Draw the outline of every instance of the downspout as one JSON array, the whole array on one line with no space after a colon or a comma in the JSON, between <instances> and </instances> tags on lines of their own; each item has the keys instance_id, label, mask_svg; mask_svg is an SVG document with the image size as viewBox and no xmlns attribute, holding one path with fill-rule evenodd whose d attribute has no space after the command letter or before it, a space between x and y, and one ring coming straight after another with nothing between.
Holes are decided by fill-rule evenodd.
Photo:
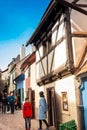
<instances>
[{"instance_id":1,"label":"downspout","mask_svg":"<svg viewBox=\"0 0 87 130\"><path fill-rule=\"evenodd\" d=\"M66 8L65 11L65 15L63 16L65 16L64 20L65 26L65 32L66 46L66 51L67 59L66 66L69 72L70 70L73 74L74 63L73 65L74 61L73 63L73 57L72 44L71 32L71 28L70 17L70 13L69 8Z\"/></svg>"}]
</instances>

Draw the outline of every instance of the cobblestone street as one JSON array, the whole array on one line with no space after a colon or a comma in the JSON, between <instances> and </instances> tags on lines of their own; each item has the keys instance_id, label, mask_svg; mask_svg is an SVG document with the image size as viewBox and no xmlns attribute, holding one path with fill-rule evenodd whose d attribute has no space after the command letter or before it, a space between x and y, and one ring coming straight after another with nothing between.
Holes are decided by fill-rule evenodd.
<instances>
[{"instance_id":1,"label":"cobblestone street","mask_svg":"<svg viewBox=\"0 0 87 130\"><path fill-rule=\"evenodd\" d=\"M25 130L24 124L25 126L24 122L25 123L23 118L22 115L22 111L20 110L16 111L15 110L15 114L9 114L11 113L2 114L0 111L0 130ZM39 120L32 119L31 122L31 130L38 130L38 124L39 126L38 121ZM53 127L49 127L51 128L48 130L57 130ZM44 124L43 125L43 130L46 130Z\"/></svg>"},{"instance_id":2,"label":"cobblestone street","mask_svg":"<svg viewBox=\"0 0 87 130\"><path fill-rule=\"evenodd\" d=\"M7 114L8 113L4 114L0 113L0 130L25 130L24 127L24 119L22 117L22 112L20 111L15 111L15 114L9 114L11 113Z\"/></svg>"}]
</instances>

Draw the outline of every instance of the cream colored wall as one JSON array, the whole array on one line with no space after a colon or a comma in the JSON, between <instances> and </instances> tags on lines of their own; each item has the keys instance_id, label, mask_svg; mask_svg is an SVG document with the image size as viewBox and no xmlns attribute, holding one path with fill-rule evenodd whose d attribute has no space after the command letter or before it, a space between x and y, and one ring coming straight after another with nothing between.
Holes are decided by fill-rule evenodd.
<instances>
[{"instance_id":1,"label":"cream colored wall","mask_svg":"<svg viewBox=\"0 0 87 130\"><path fill-rule=\"evenodd\" d=\"M47 88L55 87L56 99L58 104L55 105L58 105L58 108L59 106L61 111L59 111L61 112L57 111L61 114L62 118L60 121L61 122L65 122L70 120L75 119L77 123L77 107L76 92L75 94L76 89L75 80L74 81L75 77L73 76L68 76L70 77L66 77L60 80L58 80L52 83L50 83L46 85L41 87L41 89L45 92L45 96L47 96L46 94ZM67 92L68 96L67 94L68 100L68 106L69 104L68 108L68 111L63 111L62 106L62 92Z\"/></svg>"},{"instance_id":2,"label":"cream colored wall","mask_svg":"<svg viewBox=\"0 0 87 130\"><path fill-rule=\"evenodd\" d=\"M15 85L13 83L13 74L10 74L10 79L9 90L9 94L10 92L15 90Z\"/></svg>"},{"instance_id":3,"label":"cream colored wall","mask_svg":"<svg viewBox=\"0 0 87 130\"><path fill-rule=\"evenodd\" d=\"M87 23L86 25L87 21L87 16L83 14L78 12L78 11L73 10L72 12L71 10L71 27L72 25L71 30L72 33L81 34L87 34ZM79 64L83 55L84 55L85 48L87 47L87 38L75 37L73 37L72 40L73 54L74 62L74 66L77 67L78 67ZM82 2L83 4L87 4L87 2L84 0Z\"/></svg>"},{"instance_id":4,"label":"cream colored wall","mask_svg":"<svg viewBox=\"0 0 87 130\"><path fill-rule=\"evenodd\" d=\"M62 117L60 121L61 122L66 122L73 119L76 120L77 123L77 106L76 102L75 87L74 80L74 76L68 76L70 77L65 77L64 79L56 81L55 90L57 95L59 99L57 100L60 102L61 112L60 113ZM68 96L67 94L68 100L68 111L64 111L62 108L62 92L67 92Z\"/></svg>"},{"instance_id":5,"label":"cream colored wall","mask_svg":"<svg viewBox=\"0 0 87 130\"><path fill-rule=\"evenodd\" d=\"M73 54L74 62L74 66L77 67L78 67L80 61L82 57L87 46L87 38L72 38Z\"/></svg>"},{"instance_id":6,"label":"cream colored wall","mask_svg":"<svg viewBox=\"0 0 87 130\"><path fill-rule=\"evenodd\" d=\"M31 89L35 91L35 117L38 118L38 112L39 98L39 87L36 83L36 66L35 61L31 66L31 72L30 83L30 87L33 88Z\"/></svg>"},{"instance_id":7,"label":"cream colored wall","mask_svg":"<svg viewBox=\"0 0 87 130\"><path fill-rule=\"evenodd\" d=\"M4 72L3 72L1 76L2 80L7 80L8 76L8 71Z\"/></svg>"},{"instance_id":8,"label":"cream colored wall","mask_svg":"<svg viewBox=\"0 0 87 130\"><path fill-rule=\"evenodd\" d=\"M74 66L77 67L78 67L78 65L81 59L83 54L84 54L85 49L87 46L87 38L73 37L72 40L73 54L74 62ZM78 24L74 22L76 21L71 20L71 24L72 28L71 27L72 33L76 33L79 34L77 33L82 34L87 34L87 32L84 32L86 31L81 28L83 26L80 26L81 21L80 23L78 20L79 24L77 25Z\"/></svg>"},{"instance_id":9,"label":"cream colored wall","mask_svg":"<svg viewBox=\"0 0 87 130\"><path fill-rule=\"evenodd\" d=\"M36 56L37 58L36 58L36 62L38 62L40 60L40 56L42 57L43 56L43 47L42 46L39 47L39 53L38 53L38 51L36 51ZM39 56L39 55L41 55ZM40 53L40 54L39 54Z\"/></svg>"},{"instance_id":10,"label":"cream colored wall","mask_svg":"<svg viewBox=\"0 0 87 130\"><path fill-rule=\"evenodd\" d=\"M39 89L39 91L44 91L46 99L48 98L46 96L47 92L47 88L51 88L53 87L55 88L56 98L56 110L58 107L58 111L57 109L58 113L59 117L58 117L57 121L61 123L69 121L73 119L75 120L77 125L77 129L79 130L78 127L78 119L77 110L78 112L77 108L78 104L77 99L79 102L79 98L78 100L77 97L76 92L78 88L77 83L75 83L75 76L73 75L71 76L69 76L64 78L60 80L58 80L52 83L50 83L44 86L41 86ZM68 111L64 111L62 107L62 92L67 92L68 102Z\"/></svg>"},{"instance_id":11,"label":"cream colored wall","mask_svg":"<svg viewBox=\"0 0 87 130\"><path fill-rule=\"evenodd\" d=\"M54 70L61 66L61 65L66 63L67 59L66 50L66 40L65 40L55 48L55 58L54 59L55 63L55 67L53 68Z\"/></svg>"},{"instance_id":12,"label":"cream colored wall","mask_svg":"<svg viewBox=\"0 0 87 130\"><path fill-rule=\"evenodd\" d=\"M80 29L80 30L84 32L84 31L87 32L87 23L86 25L87 21L87 15L85 15L81 13L77 12L79 11L72 10L71 13L71 18ZM87 1L86 0L82 0L83 5L84 4L87 5ZM85 8L86 9L87 11L87 8ZM81 1L81 0L80 0L80 1Z\"/></svg>"},{"instance_id":13,"label":"cream colored wall","mask_svg":"<svg viewBox=\"0 0 87 130\"><path fill-rule=\"evenodd\" d=\"M66 50L67 52L66 44L66 40L64 40L55 48L55 52L54 50L49 53L48 56L48 72L49 74L51 70L52 71L56 69L62 65L66 64L67 60L67 54ZM52 45L54 45L58 42L59 42L61 38L65 35L65 27L64 23L63 19L64 21L64 16L62 15L60 19L61 23L59 27L58 28L59 21L57 21L55 25L53 27L51 31L52 31L52 40L51 38L52 42ZM47 56L43 58L42 63L41 65L41 62L40 62L37 64L36 65L36 71L37 71L36 75L36 79L39 79L45 75L46 73L47 75L47 62L46 64L47 60ZM36 51L36 62L41 59L40 58L41 55L42 58L43 54L43 47L42 43L40 47L39 48L39 52L38 54L38 51ZM42 66L43 63L44 70L45 72L45 74L44 74ZM53 60L53 56L54 54L54 58ZM40 52L40 55L39 57L39 54ZM53 61L53 65L52 63Z\"/></svg>"}]
</instances>

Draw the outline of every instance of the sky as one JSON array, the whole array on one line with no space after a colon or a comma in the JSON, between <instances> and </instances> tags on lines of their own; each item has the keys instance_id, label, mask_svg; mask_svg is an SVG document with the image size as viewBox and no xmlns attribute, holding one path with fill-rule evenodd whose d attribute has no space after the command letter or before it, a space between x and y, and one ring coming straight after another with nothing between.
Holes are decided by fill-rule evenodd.
<instances>
[{"instance_id":1,"label":"sky","mask_svg":"<svg viewBox=\"0 0 87 130\"><path fill-rule=\"evenodd\" d=\"M11 62L13 57L14 59L19 53L20 55L20 49L23 43L25 46L27 42L32 35L35 30L37 27L45 11L51 0L0 0L0 68L1 70L5 70L10 62ZM26 49L26 53L27 55L29 51L29 47L27 47Z\"/></svg>"}]
</instances>

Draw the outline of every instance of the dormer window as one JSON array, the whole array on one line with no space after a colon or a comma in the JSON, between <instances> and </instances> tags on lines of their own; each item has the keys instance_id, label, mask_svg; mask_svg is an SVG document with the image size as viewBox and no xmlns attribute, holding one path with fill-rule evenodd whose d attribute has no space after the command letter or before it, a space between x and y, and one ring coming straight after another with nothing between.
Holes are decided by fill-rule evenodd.
<instances>
[{"instance_id":1,"label":"dormer window","mask_svg":"<svg viewBox=\"0 0 87 130\"><path fill-rule=\"evenodd\" d=\"M52 40L51 34L43 44L43 56L47 54L48 52L49 54L49 52L52 48L52 42L51 38Z\"/></svg>"},{"instance_id":2,"label":"dormer window","mask_svg":"<svg viewBox=\"0 0 87 130\"><path fill-rule=\"evenodd\" d=\"M52 44L51 35L48 39L48 50L49 52L52 48Z\"/></svg>"},{"instance_id":3,"label":"dormer window","mask_svg":"<svg viewBox=\"0 0 87 130\"><path fill-rule=\"evenodd\" d=\"M30 77L30 67L29 65L28 72L28 77Z\"/></svg>"},{"instance_id":4,"label":"dormer window","mask_svg":"<svg viewBox=\"0 0 87 130\"><path fill-rule=\"evenodd\" d=\"M43 43L43 57L46 53L47 55L47 42Z\"/></svg>"}]
</instances>

